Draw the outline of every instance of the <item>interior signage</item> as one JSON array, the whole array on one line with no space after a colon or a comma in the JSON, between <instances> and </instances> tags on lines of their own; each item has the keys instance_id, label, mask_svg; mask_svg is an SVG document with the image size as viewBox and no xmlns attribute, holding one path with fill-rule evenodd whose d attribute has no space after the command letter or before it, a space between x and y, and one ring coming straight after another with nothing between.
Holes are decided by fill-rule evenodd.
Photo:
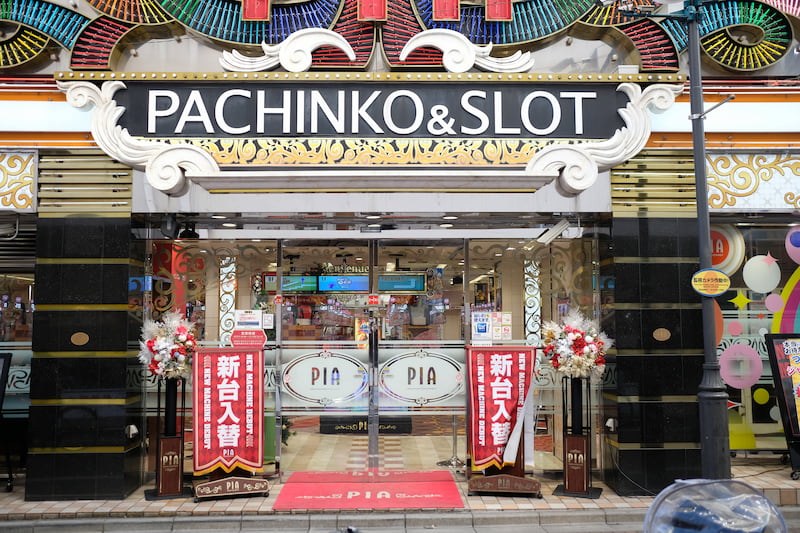
<instances>
[{"instance_id":1,"label":"interior signage","mask_svg":"<svg viewBox=\"0 0 800 533\"><path fill-rule=\"evenodd\" d=\"M294 137L308 135L332 136L442 138L559 138L608 139L624 124L617 111L628 103L627 96L611 84L505 82L493 83L482 80L466 83L427 82L412 84L400 81L343 83L240 81L235 83L126 80L126 88L115 93L115 101L126 109L118 123L133 135L141 137L216 137Z\"/></svg>"},{"instance_id":2,"label":"interior signage","mask_svg":"<svg viewBox=\"0 0 800 533\"><path fill-rule=\"evenodd\" d=\"M321 352L306 353L291 359L284 368L282 375L283 390L291 396L304 402L325 406L340 406L360 397L366 392L368 383L368 372L366 366L356 358L348 354L325 350Z\"/></svg>"}]
</instances>

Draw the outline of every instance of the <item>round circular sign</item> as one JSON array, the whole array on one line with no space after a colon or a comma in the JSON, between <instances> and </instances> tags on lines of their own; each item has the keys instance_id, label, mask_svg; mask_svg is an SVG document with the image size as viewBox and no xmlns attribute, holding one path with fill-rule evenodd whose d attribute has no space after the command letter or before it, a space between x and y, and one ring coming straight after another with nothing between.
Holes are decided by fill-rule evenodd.
<instances>
[{"instance_id":1,"label":"round circular sign","mask_svg":"<svg viewBox=\"0 0 800 533\"><path fill-rule=\"evenodd\" d=\"M711 297L720 295L727 291L730 287L730 278L722 271L714 269L704 269L695 273L692 277L692 286L695 291L702 295Z\"/></svg>"},{"instance_id":2,"label":"round circular sign","mask_svg":"<svg viewBox=\"0 0 800 533\"><path fill-rule=\"evenodd\" d=\"M712 225L710 229L710 235L712 255L712 267L731 275L737 271L743 262L745 255L745 246L743 237L737 228L731 225Z\"/></svg>"}]
</instances>

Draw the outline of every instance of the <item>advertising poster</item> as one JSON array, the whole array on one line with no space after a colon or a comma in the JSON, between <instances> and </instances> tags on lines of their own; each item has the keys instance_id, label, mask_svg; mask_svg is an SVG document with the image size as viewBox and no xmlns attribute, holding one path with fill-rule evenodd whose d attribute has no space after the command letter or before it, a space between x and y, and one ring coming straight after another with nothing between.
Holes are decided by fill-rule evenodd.
<instances>
[{"instance_id":1,"label":"advertising poster","mask_svg":"<svg viewBox=\"0 0 800 533\"><path fill-rule=\"evenodd\" d=\"M800 410L800 333L793 334L769 334L765 335L768 353L770 360L777 398L783 420L784 429L788 440L800 440L800 425L798 421L798 414Z\"/></svg>"},{"instance_id":2,"label":"advertising poster","mask_svg":"<svg viewBox=\"0 0 800 533\"><path fill-rule=\"evenodd\" d=\"M470 452L473 470L482 470L492 466L500 468L510 463L504 463L503 456L519 414L522 410L526 394L533 378L535 355L535 347L469 347L468 360L470 383L469 403L470 413Z\"/></svg>"},{"instance_id":3,"label":"advertising poster","mask_svg":"<svg viewBox=\"0 0 800 533\"><path fill-rule=\"evenodd\" d=\"M198 350L193 367L193 437L194 475L202 475L218 468L229 473L237 467L252 472L261 472L263 464L263 353L261 349L221 348Z\"/></svg>"}]
</instances>

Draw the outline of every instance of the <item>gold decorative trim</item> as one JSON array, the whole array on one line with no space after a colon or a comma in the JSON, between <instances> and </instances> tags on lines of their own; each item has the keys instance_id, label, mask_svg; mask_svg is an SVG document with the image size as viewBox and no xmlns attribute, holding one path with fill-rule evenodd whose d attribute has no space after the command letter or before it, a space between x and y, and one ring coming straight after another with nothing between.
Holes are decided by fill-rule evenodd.
<instances>
[{"instance_id":1,"label":"gold decorative trim","mask_svg":"<svg viewBox=\"0 0 800 533\"><path fill-rule=\"evenodd\" d=\"M776 207L795 208L800 207L794 188L784 194L779 190L765 191L769 182L777 177L788 178L788 185L796 188L796 177L800 175L800 157L796 154L750 154L729 154L707 157L708 169L709 207L718 209L735 207L738 201L750 197L758 196L763 198L763 207ZM786 206L770 205L782 196Z\"/></svg>"},{"instance_id":2,"label":"gold decorative trim","mask_svg":"<svg viewBox=\"0 0 800 533\"><path fill-rule=\"evenodd\" d=\"M679 303L673 302L637 302L633 303L621 302L616 302L612 305L614 309L638 310L641 309L700 309L703 305L700 303L691 303L683 302Z\"/></svg>"},{"instance_id":3,"label":"gold decorative trim","mask_svg":"<svg viewBox=\"0 0 800 533\"><path fill-rule=\"evenodd\" d=\"M128 258L37 258L35 263L43 265L64 264L91 264L110 265L114 264L121 265L130 265L132 261Z\"/></svg>"},{"instance_id":4,"label":"gold decorative trim","mask_svg":"<svg viewBox=\"0 0 800 533\"><path fill-rule=\"evenodd\" d=\"M296 166L349 167L409 165L409 170L416 170L423 166L464 166L477 167L516 166L525 167L537 152L549 144L570 144L572 140L502 139L377 139L303 138L265 139L261 138L231 139L180 138L176 139L161 139L167 144L190 144L209 154L219 166L256 167Z\"/></svg>"},{"instance_id":5,"label":"gold decorative trim","mask_svg":"<svg viewBox=\"0 0 800 533\"><path fill-rule=\"evenodd\" d=\"M141 401L141 394L127 398L93 398L89 399L85 398L51 399L31 399L31 405L38 406L50 406L73 405L127 405L134 404Z\"/></svg>"},{"instance_id":6,"label":"gold decorative trim","mask_svg":"<svg viewBox=\"0 0 800 533\"><path fill-rule=\"evenodd\" d=\"M124 351L47 351L45 352L33 352L33 357L38 359L51 358L79 358L83 359L90 358L122 358L137 357L136 353L131 353Z\"/></svg>"},{"instance_id":7,"label":"gold decorative trim","mask_svg":"<svg viewBox=\"0 0 800 533\"><path fill-rule=\"evenodd\" d=\"M34 210L34 205L36 185L36 152L10 152L0 151L0 207L27 211Z\"/></svg>"},{"instance_id":8,"label":"gold decorative trim","mask_svg":"<svg viewBox=\"0 0 800 533\"><path fill-rule=\"evenodd\" d=\"M39 311L129 311L129 304L37 304L35 308Z\"/></svg>"},{"instance_id":9,"label":"gold decorative trim","mask_svg":"<svg viewBox=\"0 0 800 533\"><path fill-rule=\"evenodd\" d=\"M689 449L700 448L700 442L675 442L653 443L621 443L617 440L606 437L606 442L611 446L621 450L655 449Z\"/></svg>"},{"instance_id":10,"label":"gold decorative trim","mask_svg":"<svg viewBox=\"0 0 800 533\"><path fill-rule=\"evenodd\" d=\"M126 446L110 446L88 447L34 447L28 449L28 453L35 454L63 454L86 453L125 453L141 446L139 442Z\"/></svg>"},{"instance_id":11,"label":"gold decorative trim","mask_svg":"<svg viewBox=\"0 0 800 533\"><path fill-rule=\"evenodd\" d=\"M634 257L621 256L613 258L613 263L640 264L666 264L679 263L684 264L697 263L699 259L690 257Z\"/></svg>"},{"instance_id":12,"label":"gold decorative trim","mask_svg":"<svg viewBox=\"0 0 800 533\"><path fill-rule=\"evenodd\" d=\"M115 212L95 211L81 211L76 210L72 211L51 211L45 212L39 211L37 215L40 218L56 219L63 218L72 218L79 217L96 219L94 218L117 219L121 218L120 211Z\"/></svg>"},{"instance_id":13,"label":"gold decorative trim","mask_svg":"<svg viewBox=\"0 0 800 533\"><path fill-rule=\"evenodd\" d=\"M696 395L672 395L650 396L632 395L634 396L617 396L611 393L604 393L603 398L614 401L618 403L662 403L666 402L673 403L695 403L699 400Z\"/></svg>"},{"instance_id":14,"label":"gold decorative trim","mask_svg":"<svg viewBox=\"0 0 800 533\"><path fill-rule=\"evenodd\" d=\"M669 356L702 356L703 352L702 349L681 349L677 350L669 349L656 349L648 348L646 352L642 349L618 349L616 353L618 356L627 357L650 357L654 355Z\"/></svg>"},{"instance_id":15,"label":"gold decorative trim","mask_svg":"<svg viewBox=\"0 0 800 533\"><path fill-rule=\"evenodd\" d=\"M514 82L525 81L548 82L601 82L618 83L622 82L659 83L683 83L687 78L678 74L636 74L512 73L472 73L392 72L385 73L337 72L253 72L105 72L83 71L60 71L55 73L55 78L61 80L102 81L114 80L171 81L197 80L202 81L235 81L239 82L254 81L294 82L299 80L327 82L368 81L427 82L440 82L444 81L461 82L487 81L492 82Z\"/></svg>"}]
</instances>

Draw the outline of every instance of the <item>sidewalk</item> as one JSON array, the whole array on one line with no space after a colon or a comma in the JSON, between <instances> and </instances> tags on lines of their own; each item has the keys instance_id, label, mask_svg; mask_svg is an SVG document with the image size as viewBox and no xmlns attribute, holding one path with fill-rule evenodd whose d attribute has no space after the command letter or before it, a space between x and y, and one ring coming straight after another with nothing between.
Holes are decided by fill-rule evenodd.
<instances>
[{"instance_id":1,"label":"sidewalk","mask_svg":"<svg viewBox=\"0 0 800 533\"><path fill-rule=\"evenodd\" d=\"M0 531L35 533L43 532L82 533L113 531L139 532L148 531L302 531L329 532L354 526L362 533L373 531L394 532L431 531L487 532L500 533L515 531L566 533L641 532L644 518L654 496L621 497L598 481L593 482L594 487L603 488L597 499L556 496L552 493L561 481L549 475L536 475L541 484L542 498L522 496L468 495L463 473L455 473L465 508L453 510L398 509L389 511L307 511L275 512L272 507L282 487L277 478L272 481L269 496L204 501L197 503L190 497L150 501L145 500L144 490L153 488L152 482L140 488L124 500L24 502L24 476L16 477L13 493L0 493ZM791 480L791 466L782 464L779 455L761 454L732 458L733 477L760 490L779 508L791 531L800 531L800 481Z\"/></svg>"}]
</instances>

